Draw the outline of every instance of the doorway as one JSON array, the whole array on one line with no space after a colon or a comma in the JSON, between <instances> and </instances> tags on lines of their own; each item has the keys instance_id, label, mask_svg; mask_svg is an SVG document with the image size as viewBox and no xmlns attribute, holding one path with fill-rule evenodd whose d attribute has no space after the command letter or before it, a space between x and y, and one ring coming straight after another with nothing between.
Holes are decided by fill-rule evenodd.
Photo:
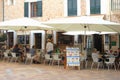
<instances>
[{"instance_id":1,"label":"doorway","mask_svg":"<svg viewBox=\"0 0 120 80\"><path fill-rule=\"evenodd\" d=\"M41 49L41 47L42 43L41 45L42 39L42 33L37 33L33 34L35 35L35 46L37 49Z\"/></svg>"},{"instance_id":2,"label":"doorway","mask_svg":"<svg viewBox=\"0 0 120 80\"><path fill-rule=\"evenodd\" d=\"M8 32L8 44L9 48L12 48L14 44L14 33L12 32Z\"/></svg>"},{"instance_id":3,"label":"doorway","mask_svg":"<svg viewBox=\"0 0 120 80\"><path fill-rule=\"evenodd\" d=\"M98 51L102 52L103 51L102 48L102 35L96 34L94 34L93 37L93 43L94 49L95 47Z\"/></svg>"}]
</instances>

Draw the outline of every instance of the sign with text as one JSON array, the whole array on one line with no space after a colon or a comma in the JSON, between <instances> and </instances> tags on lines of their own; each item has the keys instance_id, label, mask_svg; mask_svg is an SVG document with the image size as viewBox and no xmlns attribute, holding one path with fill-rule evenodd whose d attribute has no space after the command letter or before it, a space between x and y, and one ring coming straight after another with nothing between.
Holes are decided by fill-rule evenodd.
<instances>
[{"instance_id":1,"label":"sign with text","mask_svg":"<svg viewBox=\"0 0 120 80\"><path fill-rule=\"evenodd\" d=\"M80 52L79 48L73 48L67 47L66 50L66 54L67 62L67 66L80 66L80 58L79 54Z\"/></svg>"}]
</instances>

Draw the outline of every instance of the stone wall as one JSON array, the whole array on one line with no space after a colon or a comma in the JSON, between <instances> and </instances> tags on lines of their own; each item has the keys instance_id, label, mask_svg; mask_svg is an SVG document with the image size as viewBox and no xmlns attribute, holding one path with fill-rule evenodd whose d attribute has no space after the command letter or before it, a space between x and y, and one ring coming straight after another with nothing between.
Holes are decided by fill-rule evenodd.
<instances>
[{"instance_id":1,"label":"stone wall","mask_svg":"<svg viewBox=\"0 0 120 80\"><path fill-rule=\"evenodd\" d=\"M64 15L64 0L55 0L57 1L51 0L42 0L42 8L43 12L42 13L42 17L31 17L34 19L41 21L45 21L55 18L63 17Z\"/></svg>"},{"instance_id":2,"label":"stone wall","mask_svg":"<svg viewBox=\"0 0 120 80\"><path fill-rule=\"evenodd\" d=\"M120 23L120 13L116 13L118 14L112 14L111 17L111 21L113 21L119 23Z\"/></svg>"},{"instance_id":3,"label":"stone wall","mask_svg":"<svg viewBox=\"0 0 120 80\"><path fill-rule=\"evenodd\" d=\"M81 0L81 8L80 6L81 11L81 15L86 15L86 0Z\"/></svg>"},{"instance_id":4,"label":"stone wall","mask_svg":"<svg viewBox=\"0 0 120 80\"><path fill-rule=\"evenodd\" d=\"M2 0L0 0L0 21L4 20L3 19L3 9L2 6L3 8L2 4L3 4Z\"/></svg>"},{"instance_id":5,"label":"stone wall","mask_svg":"<svg viewBox=\"0 0 120 80\"><path fill-rule=\"evenodd\" d=\"M109 21L120 23L120 12L115 13L117 12L111 12L111 15L105 15L105 19L107 20L111 20ZM116 35L111 35L111 42L116 42L116 46L111 46L112 51L113 50L117 50L117 49L119 46L119 34L114 34Z\"/></svg>"},{"instance_id":6,"label":"stone wall","mask_svg":"<svg viewBox=\"0 0 120 80\"><path fill-rule=\"evenodd\" d=\"M43 18L44 20L48 20L53 18L62 17L64 16L64 0L55 0L57 1L51 0L43 0Z\"/></svg>"},{"instance_id":7,"label":"stone wall","mask_svg":"<svg viewBox=\"0 0 120 80\"><path fill-rule=\"evenodd\" d=\"M65 3L64 5L64 0L59 0L53 1L55 0L43 0L43 15L44 16L35 18L43 21L46 21L50 19L62 17L64 17L64 9ZM81 0L80 4L81 2L80 10L81 8L81 13L79 14L84 15L86 14L86 4L85 0ZM66 3L66 5L67 5L67 4Z\"/></svg>"},{"instance_id":8,"label":"stone wall","mask_svg":"<svg viewBox=\"0 0 120 80\"><path fill-rule=\"evenodd\" d=\"M55 0L57 1L51 0L43 0L42 3L43 11L42 15L43 13L42 17L33 17L31 18L36 19L40 21L46 21L50 19L61 17L64 17L64 8L65 4L64 6L64 0ZM5 15L4 13L5 17L5 21L6 20L17 18L24 17L24 0L15 0L15 4L13 5L8 5L8 0L5 0ZM85 15L86 11L86 6L85 2L86 4L85 0L81 0L81 6L80 7L81 11L81 15ZM2 12L2 7L0 7L0 11L1 9L0 13L2 13L1 10ZM2 14L0 14L0 20L2 18ZM0 6L3 6L1 4L3 3L0 1Z\"/></svg>"},{"instance_id":9,"label":"stone wall","mask_svg":"<svg viewBox=\"0 0 120 80\"><path fill-rule=\"evenodd\" d=\"M4 13L5 17L5 20L13 19L18 18L24 17L24 0L14 0L15 2L15 4L14 5L10 5L8 4L8 0L5 0L5 15Z\"/></svg>"}]
</instances>

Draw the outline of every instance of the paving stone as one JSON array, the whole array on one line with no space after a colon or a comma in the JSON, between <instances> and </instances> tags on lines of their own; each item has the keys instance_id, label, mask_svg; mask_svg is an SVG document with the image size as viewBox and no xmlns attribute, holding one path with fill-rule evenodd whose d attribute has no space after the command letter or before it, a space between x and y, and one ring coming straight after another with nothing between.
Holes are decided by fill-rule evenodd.
<instances>
[{"instance_id":1,"label":"paving stone","mask_svg":"<svg viewBox=\"0 0 120 80\"><path fill-rule=\"evenodd\" d=\"M4 62L0 61L0 80L116 80L120 79L120 75L119 77L120 72L119 70L117 71L113 70L109 70L109 72L106 68L105 70L103 69L98 70L94 69L93 70L89 69L76 70L74 69L64 69L64 67L62 66L58 67L56 64L56 66L52 66L41 64L34 64L28 65L17 63L12 63Z\"/></svg>"}]
</instances>

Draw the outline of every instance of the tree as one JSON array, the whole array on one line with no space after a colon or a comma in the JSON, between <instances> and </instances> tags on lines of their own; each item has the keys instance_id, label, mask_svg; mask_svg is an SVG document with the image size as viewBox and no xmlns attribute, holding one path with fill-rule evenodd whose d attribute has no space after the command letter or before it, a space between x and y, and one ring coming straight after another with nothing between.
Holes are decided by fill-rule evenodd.
<instances>
[{"instance_id":1,"label":"tree","mask_svg":"<svg viewBox=\"0 0 120 80\"><path fill-rule=\"evenodd\" d=\"M0 42L5 42L3 41L7 40L7 35L6 34L2 34L1 36L0 34Z\"/></svg>"}]
</instances>

